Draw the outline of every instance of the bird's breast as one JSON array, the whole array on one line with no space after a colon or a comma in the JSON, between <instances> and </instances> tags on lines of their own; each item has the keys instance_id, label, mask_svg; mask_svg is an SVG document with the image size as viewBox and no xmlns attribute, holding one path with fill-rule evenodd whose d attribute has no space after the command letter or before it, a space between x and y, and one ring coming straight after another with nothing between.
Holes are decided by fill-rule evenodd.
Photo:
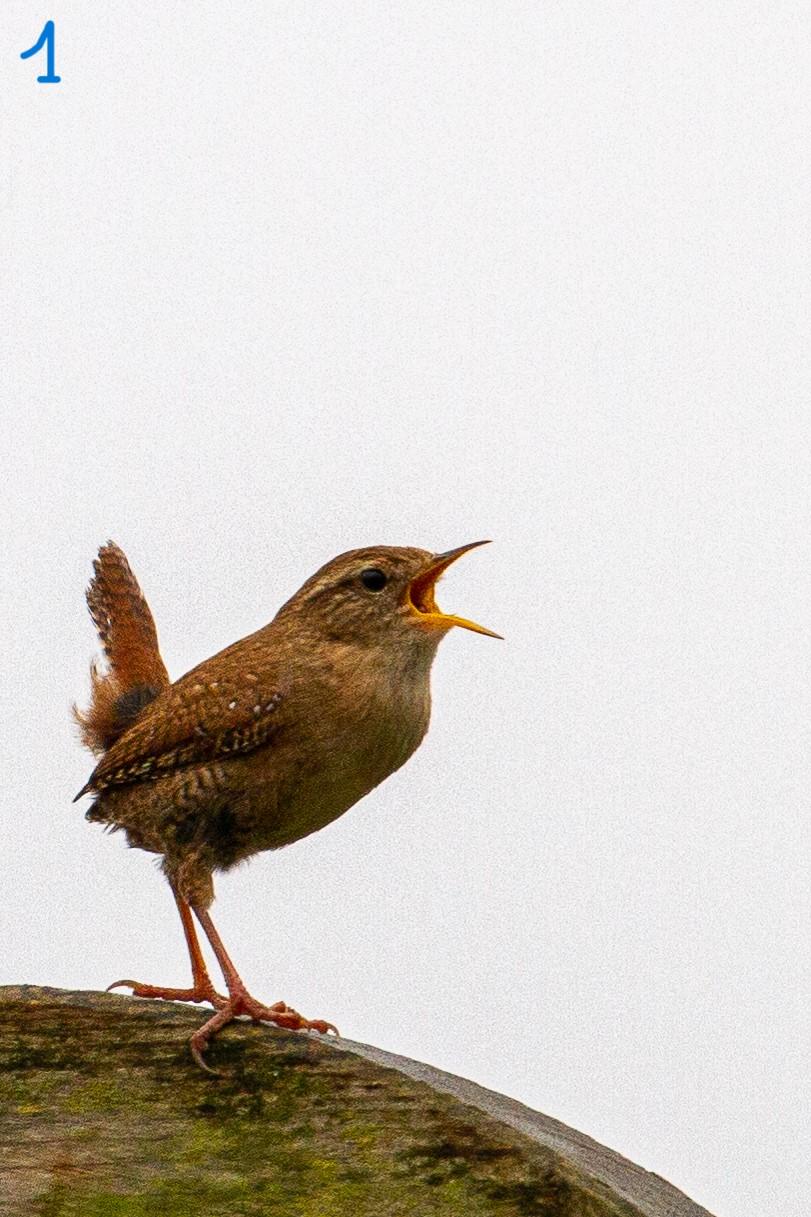
<instances>
[{"instance_id":1,"label":"bird's breast","mask_svg":"<svg viewBox=\"0 0 811 1217\"><path fill-rule=\"evenodd\" d=\"M430 693L428 679L397 679L397 674L373 672L359 679L357 674L340 688L328 681L319 698L310 699L279 744L279 765L274 765L275 789L273 823L267 823L271 838L265 848L287 844L320 829L344 813L407 761L425 736L430 716Z\"/></svg>"}]
</instances>

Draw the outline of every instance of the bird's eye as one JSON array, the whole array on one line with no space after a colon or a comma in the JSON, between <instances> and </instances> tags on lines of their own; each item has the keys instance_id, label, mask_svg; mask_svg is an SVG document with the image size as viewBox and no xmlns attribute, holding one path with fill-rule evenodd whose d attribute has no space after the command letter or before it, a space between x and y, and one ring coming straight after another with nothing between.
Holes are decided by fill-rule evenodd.
<instances>
[{"instance_id":1,"label":"bird's eye","mask_svg":"<svg viewBox=\"0 0 811 1217\"><path fill-rule=\"evenodd\" d=\"M360 577L362 583L366 589L375 592L381 591L386 585L388 581L388 576L381 570L377 568L369 568L362 571Z\"/></svg>"}]
</instances>

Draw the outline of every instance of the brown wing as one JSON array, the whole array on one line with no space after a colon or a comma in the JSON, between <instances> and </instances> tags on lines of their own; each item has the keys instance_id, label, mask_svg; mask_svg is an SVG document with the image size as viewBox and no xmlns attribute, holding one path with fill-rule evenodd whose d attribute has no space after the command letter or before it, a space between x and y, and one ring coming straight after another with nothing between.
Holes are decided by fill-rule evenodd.
<instances>
[{"instance_id":1,"label":"brown wing","mask_svg":"<svg viewBox=\"0 0 811 1217\"><path fill-rule=\"evenodd\" d=\"M240 663L240 650L247 661L252 653L251 639L246 639L202 664L163 692L140 712L137 720L107 751L77 798L90 791L101 792L111 787L154 780L166 773L186 765L245 754L268 743L279 729L279 707L284 699L277 686L250 670L249 664ZM233 675L236 662L239 675Z\"/></svg>"}]
</instances>

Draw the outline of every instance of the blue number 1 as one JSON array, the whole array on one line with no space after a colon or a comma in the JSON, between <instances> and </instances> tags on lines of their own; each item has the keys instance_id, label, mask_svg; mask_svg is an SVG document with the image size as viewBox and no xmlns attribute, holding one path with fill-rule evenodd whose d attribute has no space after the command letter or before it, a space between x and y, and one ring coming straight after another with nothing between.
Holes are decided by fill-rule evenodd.
<instances>
[{"instance_id":1,"label":"blue number 1","mask_svg":"<svg viewBox=\"0 0 811 1217\"><path fill-rule=\"evenodd\" d=\"M54 20L47 20L37 41L30 49L21 53L21 58L25 59L35 55L47 42L47 74L36 77L39 83L57 83L61 81L61 77L54 74Z\"/></svg>"}]
</instances>

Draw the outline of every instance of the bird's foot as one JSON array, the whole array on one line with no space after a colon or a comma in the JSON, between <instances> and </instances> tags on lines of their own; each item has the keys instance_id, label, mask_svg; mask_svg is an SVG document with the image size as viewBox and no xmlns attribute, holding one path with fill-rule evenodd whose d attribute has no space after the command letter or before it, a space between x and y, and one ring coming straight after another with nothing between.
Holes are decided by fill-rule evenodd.
<instances>
[{"instance_id":1,"label":"bird's foot","mask_svg":"<svg viewBox=\"0 0 811 1217\"><path fill-rule=\"evenodd\" d=\"M120 987L130 988L132 995L136 997L161 999L169 1001L200 1003L209 1002L218 1010L228 1005L228 999L217 992L210 980L207 978L190 988L180 989L143 984L129 979L122 979L108 986L107 992Z\"/></svg>"},{"instance_id":2,"label":"bird's foot","mask_svg":"<svg viewBox=\"0 0 811 1217\"><path fill-rule=\"evenodd\" d=\"M321 1019L312 1020L305 1018L298 1012L281 1001L267 1006L253 998L243 987L232 990L229 1000L223 1003L216 1012L192 1037L190 1043L192 1055L199 1066L207 1072L217 1075L206 1063L203 1054L212 1037L232 1020L243 1014L247 1015L255 1022L269 1022L286 1029L312 1031L324 1034L331 1032L338 1036L338 1029L331 1023Z\"/></svg>"},{"instance_id":3,"label":"bird's foot","mask_svg":"<svg viewBox=\"0 0 811 1217\"><path fill-rule=\"evenodd\" d=\"M248 994L240 994L241 1004L241 1013L247 1014L256 1022L270 1022L287 1029L298 1030L313 1030L321 1034L332 1032L337 1036L340 1034L333 1024L324 1020L309 1020L281 1000L268 1007L259 1002Z\"/></svg>"}]
</instances>

